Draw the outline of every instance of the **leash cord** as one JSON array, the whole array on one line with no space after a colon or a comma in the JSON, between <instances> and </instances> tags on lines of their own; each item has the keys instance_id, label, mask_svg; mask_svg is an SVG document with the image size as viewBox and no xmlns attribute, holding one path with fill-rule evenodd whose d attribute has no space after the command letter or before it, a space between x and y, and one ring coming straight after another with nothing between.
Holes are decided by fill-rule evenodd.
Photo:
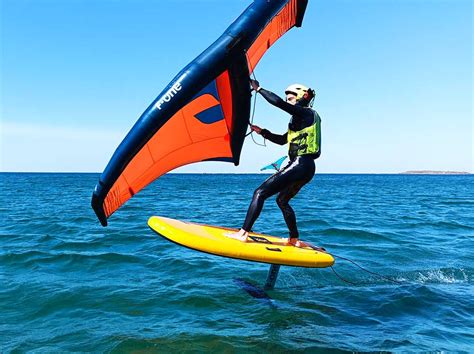
<instances>
[{"instance_id":1,"label":"leash cord","mask_svg":"<svg viewBox=\"0 0 474 354\"><path fill-rule=\"evenodd\" d=\"M403 282L398 281L378 273L369 270L363 267L354 261L348 258L336 255L335 255L331 253L335 258L338 258L347 261L351 263L360 269L368 273L373 275L391 282L399 284L403 284ZM338 274L334 269L335 268L331 267L333 271L338 277L340 279L343 281L353 285L359 285L357 284L346 280L340 276Z\"/></svg>"},{"instance_id":2,"label":"leash cord","mask_svg":"<svg viewBox=\"0 0 474 354\"><path fill-rule=\"evenodd\" d=\"M344 282L352 285L357 285L359 284L350 281L346 279L345 279L337 273L333 266L330 267L330 268L339 279Z\"/></svg>"},{"instance_id":3,"label":"leash cord","mask_svg":"<svg viewBox=\"0 0 474 354\"><path fill-rule=\"evenodd\" d=\"M354 261L348 258L336 255L332 253L330 253L333 257L341 259L347 261L351 263L362 270L368 273L397 284L403 284L403 282L398 281L380 274L369 270L363 267ZM359 285L362 283L356 283L349 281L345 279L336 272L333 266L331 266L331 268L335 275L341 280L352 285ZM323 248L315 246L309 242L305 242L308 246L317 251L321 252L325 252L327 251Z\"/></svg>"}]
</instances>

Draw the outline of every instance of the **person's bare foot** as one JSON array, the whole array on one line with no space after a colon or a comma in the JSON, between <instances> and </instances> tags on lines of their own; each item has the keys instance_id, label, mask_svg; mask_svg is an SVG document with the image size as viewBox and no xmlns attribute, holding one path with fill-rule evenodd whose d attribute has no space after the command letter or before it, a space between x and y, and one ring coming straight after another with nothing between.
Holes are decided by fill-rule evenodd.
<instances>
[{"instance_id":1,"label":"person's bare foot","mask_svg":"<svg viewBox=\"0 0 474 354\"><path fill-rule=\"evenodd\" d=\"M289 245L292 245L296 247L303 248L307 246L303 241L301 241L297 238L288 238L287 240L286 238L288 246Z\"/></svg>"},{"instance_id":2,"label":"person's bare foot","mask_svg":"<svg viewBox=\"0 0 474 354\"><path fill-rule=\"evenodd\" d=\"M242 242L247 242L248 232L242 229L241 228L238 232L232 233L225 233L224 235L230 238L235 239Z\"/></svg>"}]
</instances>

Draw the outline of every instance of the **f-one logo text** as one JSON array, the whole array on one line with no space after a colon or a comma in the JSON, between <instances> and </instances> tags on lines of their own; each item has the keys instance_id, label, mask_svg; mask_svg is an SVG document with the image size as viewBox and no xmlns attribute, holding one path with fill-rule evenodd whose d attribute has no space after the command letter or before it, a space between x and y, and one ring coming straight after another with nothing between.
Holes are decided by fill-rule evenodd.
<instances>
[{"instance_id":1,"label":"f-one logo text","mask_svg":"<svg viewBox=\"0 0 474 354\"><path fill-rule=\"evenodd\" d=\"M184 79L185 75L183 75L177 80L169 90L165 92L165 93L158 101L155 106L157 108L160 110L162 109L162 105L171 101L171 100L182 88L181 81Z\"/></svg>"}]
</instances>

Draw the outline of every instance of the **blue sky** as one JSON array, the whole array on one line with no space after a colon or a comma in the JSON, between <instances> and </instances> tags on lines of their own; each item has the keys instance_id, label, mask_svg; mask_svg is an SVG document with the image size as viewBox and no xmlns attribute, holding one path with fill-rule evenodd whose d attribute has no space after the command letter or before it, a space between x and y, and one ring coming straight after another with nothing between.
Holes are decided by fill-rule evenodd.
<instances>
[{"instance_id":1,"label":"blue sky","mask_svg":"<svg viewBox=\"0 0 474 354\"><path fill-rule=\"evenodd\" d=\"M323 149L316 169L326 173L388 173L423 169L473 171L472 60L472 2L468 0L310 0L302 28L291 30L270 49L255 69L262 86L280 94L288 84L298 82L314 87L317 92L315 107L322 117ZM251 2L246 0L176 0L172 1L128 0L1 0L1 171L54 171L101 172L119 143L144 110L177 72L211 44ZM285 154L285 148L267 142L267 147L256 146L249 138L245 143L239 168L227 163L200 163L181 168L180 172L258 172L259 168ZM275 132L285 132L289 116L258 98L254 123Z\"/></svg>"}]
</instances>

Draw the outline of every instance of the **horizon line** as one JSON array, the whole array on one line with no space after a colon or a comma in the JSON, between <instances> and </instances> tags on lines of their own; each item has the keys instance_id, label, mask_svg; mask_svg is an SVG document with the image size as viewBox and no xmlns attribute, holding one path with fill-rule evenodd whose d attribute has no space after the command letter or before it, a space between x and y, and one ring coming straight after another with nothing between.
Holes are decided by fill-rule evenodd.
<instances>
[{"instance_id":1,"label":"horizon line","mask_svg":"<svg viewBox=\"0 0 474 354\"><path fill-rule=\"evenodd\" d=\"M419 170L412 170L414 171L392 172L325 172L315 173L315 175L346 175L370 175L374 174L379 175L472 175L474 172L462 171L453 171L449 170L445 171ZM165 174L186 175L267 175L274 174L271 172L265 172L260 172L169 172ZM13 174L17 173L32 174L102 174L102 172L65 171L0 171L0 174Z\"/></svg>"}]
</instances>

